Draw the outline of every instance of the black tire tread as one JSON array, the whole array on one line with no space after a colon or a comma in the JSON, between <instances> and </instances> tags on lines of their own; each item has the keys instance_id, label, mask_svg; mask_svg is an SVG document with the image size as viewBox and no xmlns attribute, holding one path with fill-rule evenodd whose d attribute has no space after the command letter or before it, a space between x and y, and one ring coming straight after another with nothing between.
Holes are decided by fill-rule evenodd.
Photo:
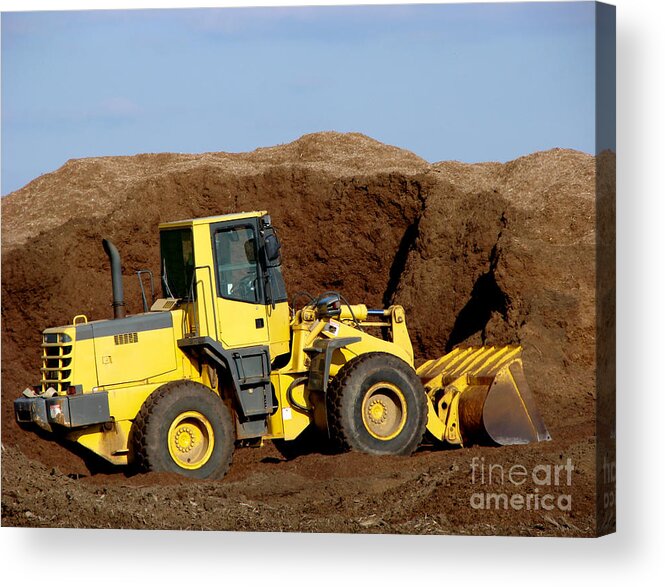
<instances>
[{"instance_id":1,"label":"black tire tread","mask_svg":"<svg viewBox=\"0 0 665 587\"><path fill-rule=\"evenodd\" d=\"M370 352L355 357L346 363L328 385L326 396L328 427L331 442L339 450L344 452L352 450L364 451L357 441L354 431L349 427L342 414L342 404L344 397L344 390L350 382L351 376L366 363L380 356L387 363L392 363L396 366L411 368L407 363L395 356L384 352ZM398 454L409 455L420 445L425 434L427 417L427 402L423 401L420 406L421 412L420 417L422 430L416 434L418 439L416 443L412 443ZM422 384L418 378L418 386L422 388ZM425 398L424 387L421 392Z\"/></svg>"},{"instance_id":2,"label":"black tire tread","mask_svg":"<svg viewBox=\"0 0 665 587\"><path fill-rule=\"evenodd\" d=\"M134 466L141 472L159 471L148 455L157 453L160 449L155 438L151 442L146 432L157 408L167 396L172 398L174 394L178 394L178 389L191 389L193 385L203 393L209 393L221 402L219 396L211 389L201 384L185 380L180 380L167 383L154 391L145 401L141 407L133 423L130 443ZM221 479L228 471L232 462L233 450L223 466L218 469L210 479ZM234 425L228 409L222 409L219 414L225 421L225 430L234 431ZM221 442L236 443L232 433Z\"/></svg>"}]
</instances>

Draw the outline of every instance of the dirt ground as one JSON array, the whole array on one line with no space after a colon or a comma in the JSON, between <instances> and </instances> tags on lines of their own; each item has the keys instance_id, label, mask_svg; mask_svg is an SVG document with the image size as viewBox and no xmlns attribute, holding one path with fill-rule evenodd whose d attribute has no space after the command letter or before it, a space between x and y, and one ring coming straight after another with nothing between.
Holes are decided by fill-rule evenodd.
<instances>
[{"instance_id":1,"label":"dirt ground","mask_svg":"<svg viewBox=\"0 0 665 587\"><path fill-rule=\"evenodd\" d=\"M540 535L582 536L595 533L593 496L588 493L595 475L593 439L571 441L559 440L549 443L544 451L539 447L490 449L438 450L426 446L410 457L377 457L356 453L333 455L310 454L286 461L269 442L263 448L238 448L229 475L221 482L192 481L175 475L150 473L128 477L123 472L77 473L77 467L55 466L27 458L17 447L6 447L2 455L3 469L2 517L4 525L50 527L270 531L393 533L422 534ZM475 509L469 504L482 485L471 483L470 463L475 456L495 465L504 465L504 471L517 462L528 467L543 463L555 465L570 457L575 464L570 487L563 478L556 495L571 495L572 511ZM497 482L482 491L504 492L497 475ZM527 483L519 491L533 494L538 487Z\"/></svg>"},{"instance_id":2,"label":"dirt ground","mask_svg":"<svg viewBox=\"0 0 665 587\"><path fill-rule=\"evenodd\" d=\"M608 449L597 442L597 399L610 395L595 377L599 355L597 302L598 200L612 205L614 158L607 157L599 175L599 158L563 149L532 154L505 164L428 163L413 154L357 134L318 133L288 144L241 154L211 153L199 155L154 154L69 161L54 173L44 175L2 200L2 524L9 526L112 527L127 528L588 536L611 529L615 520L598 514L610 488L596 482L600 458ZM158 273L158 222L255 209L268 209L283 241L284 270L288 291L337 289L353 303L404 304L418 361L437 356L459 343L522 343L527 376L554 441L527 446L448 449L426 445L410 458L312 453L286 461L269 441L262 448L238 448L229 475L221 482L199 482L168 475L136 475L104 465L81 450L19 429L14 421L12 401L38 377L40 332L46 327L66 323L81 312L93 319L110 317L110 275L100 241L103 235L119 245L129 312L140 311L136 269L151 268Z\"/></svg>"}]
</instances>

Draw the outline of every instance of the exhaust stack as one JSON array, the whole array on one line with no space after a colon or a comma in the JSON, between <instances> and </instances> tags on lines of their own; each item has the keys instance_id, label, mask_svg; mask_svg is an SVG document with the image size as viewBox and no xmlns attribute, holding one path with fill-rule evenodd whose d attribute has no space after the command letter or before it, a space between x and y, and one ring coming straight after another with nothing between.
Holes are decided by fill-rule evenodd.
<instances>
[{"instance_id":1,"label":"exhaust stack","mask_svg":"<svg viewBox=\"0 0 665 587\"><path fill-rule=\"evenodd\" d=\"M118 250L113 243L106 239L103 239L103 247L105 252L109 258L111 265L112 284L113 294L113 309L114 319L124 318L126 314L124 299L124 294L122 280L120 257Z\"/></svg>"}]
</instances>

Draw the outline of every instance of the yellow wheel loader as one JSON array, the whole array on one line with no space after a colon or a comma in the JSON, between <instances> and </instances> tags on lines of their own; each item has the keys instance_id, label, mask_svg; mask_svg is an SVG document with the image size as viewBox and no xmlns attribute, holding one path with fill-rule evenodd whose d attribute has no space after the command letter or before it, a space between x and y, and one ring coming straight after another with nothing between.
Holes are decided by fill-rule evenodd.
<instances>
[{"instance_id":1,"label":"yellow wheel loader","mask_svg":"<svg viewBox=\"0 0 665 587\"><path fill-rule=\"evenodd\" d=\"M119 253L107 239L102 242L111 263L114 319L91 321L81 314L68 325L43 331L41 380L15 400L15 415L20 425L35 425L79 443L115 465L134 464L145 471L169 471L196 478L219 479L228 471L236 444L258 445L269 438L284 446L315 431L342 450L355 450L373 454L409 455L419 446L427 429L437 441L463 446L481 442L496 444L526 443L550 439L524 378L520 347L461 348L416 369L403 308L369 309L363 304L350 305L337 291L309 297L301 308L289 305L281 268L280 241L267 213L259 211L160 224L161 280L163 296L149 305L144 271L139 272L144 312L126 317Z\"/></svg>"}]
</instances>

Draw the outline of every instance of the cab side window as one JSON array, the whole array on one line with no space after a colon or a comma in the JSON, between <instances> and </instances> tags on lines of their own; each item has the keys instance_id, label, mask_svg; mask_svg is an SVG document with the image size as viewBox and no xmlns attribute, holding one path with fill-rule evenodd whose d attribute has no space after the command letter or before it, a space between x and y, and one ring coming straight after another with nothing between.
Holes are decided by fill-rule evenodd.
<instances>
[{"instance_id":1,"label":"cab side window","mask_svg":"<svg viewBox=\"0 0 665 587\"><path fill-rule=\"evenodd\" d=\"M254 303L259 303L259 291L260 283L259 276L257 243L254 232L251 227L241 226L222 230L215 232L214 243L216 254L216 262L217 280L220 296L229 299Z\"/></svg>"}]
</instances>

